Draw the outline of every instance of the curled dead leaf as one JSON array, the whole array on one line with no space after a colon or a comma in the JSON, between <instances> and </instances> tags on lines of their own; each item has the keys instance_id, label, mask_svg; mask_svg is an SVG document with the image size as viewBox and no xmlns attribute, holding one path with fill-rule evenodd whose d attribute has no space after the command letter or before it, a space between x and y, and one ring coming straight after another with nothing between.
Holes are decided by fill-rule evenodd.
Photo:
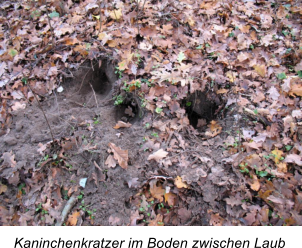
<instances>
[{"instance_id":1,"label":"curled dead leaf","mask_svg":"<svg viewBox=\"0 0 302 248\"><path fill-rule=\"evenodd\" d=\"M175 184L177 188L188 188L188 185L186 183L182 182L182 178L179 176L177 176L174 180L174 184Z\"/></svg>"},{"instance_id":2,"label":"curled dead leaf","mask_svg":"<svg viewBox=\"0 0 302 248\"><path fill-rule=\"evenodd\" d=\"M150 155L149 156L147 160L151 160L153 159L157 161L158 162L162 159L168 155L168 152L164 151L163 149L159 149L159 150L155 152Z\"/></svg>"},{"instance_id":3,"label":"curled dead leaf","mask_svg":"<svg viewBox=\"0 0 302 248\"><path fill-rule=\"evenodd\" d=\"M0 184L0 196L3 192L4 194L7 190L7 186L3 184Z\"/></svg>"},{"instance_id":4,"label":"curled dead leaf","mask_svg":"<svg viewBox=\"0 0 302 248\"><path fill-rule=\"evenodd\" d=\"M123 150L115 145L114 143L109 143L109 147L111 148L114 155L114 159L116 159L117 160L119 165L124 169L127 169L128 165L128 150Z\"/></svg>"},{"instance_id":5,"label":"curled dead leaf","mask_svg":"<svg viewBox=\"0 0 302 248\"><path fill-rule=\"evenodd\" d=\"M117 124L112 128L116 129L123 128L128 128L132 126L132 124L128 122L129 123L126 123L122 121L118 121Z\"/></svg>"},{"instance_id":6,"label":"curled dead leaf","mask_svg":"<svg viewBox=\"0 0 302 248\"><path fill-rule=\"evenodd\" d=\"M66 225L73 226L75 226L77 223L79 215L80 217L80 212L76 211L71 215L70 214L66 223Z\"/></svg>"}]
</instances>

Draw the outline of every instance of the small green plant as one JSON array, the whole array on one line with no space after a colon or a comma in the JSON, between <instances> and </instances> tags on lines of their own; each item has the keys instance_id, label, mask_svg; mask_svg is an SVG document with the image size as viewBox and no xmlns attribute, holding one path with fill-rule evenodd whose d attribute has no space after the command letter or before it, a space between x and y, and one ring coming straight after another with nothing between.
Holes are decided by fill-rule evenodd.
<instances>
[{"instance_id":1,"label":"small green plant","mask_svg":"<svg viewBox=\"0 0 302 248\"><path fill-rule=\"evenodd\" d=\"M94 117L93 120L93 124L97 125L95 124L101 124L99 118L100 117Z\"/></svg>"},{"instance_id":2,"label":"small green plant","mask_svg":"<svg viewBox=\"0 0 302 248\"><path fill-rule=\"evenodd\" d=\"M192 102L186 102L186 106L189 107L192 105Z\"/></svg>"},{"instance_id":3,"label":"small green plant","mask_svg":"<svg viewBox=\"0 0 302 248\"><path fill-rule=\"evenodd\" d=\"M48 154L46 155L42 158L40 160L38 163L38 166L42 166L40 165L47 160L48 160L49 156Z\"/></svg>"},{"instance_id":4,"label":"small green plant","mask_svg":"<svg viewBox=\"0 0 302 248\"><path fill-rule=\"evenodd\" d=\"M122 104L124 100L124 97L121 95L117 95L119 96L114 96L113 99L114 101L115 99L114 104L116 106Z\"/></svg>"},{"instance_id":5,"label":"small green plant","mask_svg":"<svg viewBox=\"0 0 302 248\"><path fill-rule=\"evenodd\" d=\"M84 192L82 191L81 190L79 197L78 195L78 200L82 200L84 196Z\"/></svg>"},{"instance_id":6,"label":"small green plant","mask_svg":"<svg viewBox=\"0 0 302 248\"><path fill-rule=\"evenodd\" d=\"M23 195L27 194L26 193L25 189L26 185L25 183L22 183L18 185L19 192L20 190L22 194Z\"/></svg>"},{"instance_id":7,"label":"small green plant","mask_svg":"<svg viewBox=\"0 0 302 248\"><path fill-rule=\"evenodd\" d=\"M115 74L117 74L119 79L123 78L122 77L122 74L124 70L120 70L118 66L115 67L116 71L115 69Z\"/></svg>"},{"instance_id":8,"label":"small green plant","mask_svg":"<svg viewBox=\"0 0 302 248\"><path fill-rule=\"evenodd\" d=\"M234 37L236 35L232 32L231 32L227 35L230 37Z\"/></svg>"},{"instance_id":9,"label":"small green plant","mask_svg":"<svg viewBox=\"0 0 302 248\"><path fill-rule=\"evenodd\" d=\"M96 211L96 209L91 210L87 209L91 206L89 205L85 205L85 201L83 200L82 199L81 204L79 208L85 212L86 213L87 213L90 218L90 219L94 219L95 217L94 215Z\"/></svg>"},{"instance_id":10,"label":"small green plant","mask_svg":"<svg viewBox=\"0 0 302 248\"><path fill-rule=\"evenodd\" d=\"M156 113L160 114L163 110L162 108L157 107L155 110Z\"/></svg>"},{"instance_id":11,"label":"small green plant","mask_svg":"<svg viewBox=\"0 0 302 248\"><path fill-rule=\"evenodd\" d=\"M44 210L42 207L42 203L39 203L36 209L34 210L37 212L41 212L42 215L44 215L48 214L48 211Z\"/></svg>"},{"instance_id":12,"label":"small green plant","mask_svg":"<svg viewBox=\"0 0 302 248\"><path fill-rule=\"evenodd\" d=\"M283 71L281 74L280 72L277 76L277 78L281 80L286 79L286 75Z\"/></svg>"},{"instance_id":13,"label":"small green plant","mask_svg":"<svg viewBox=\"0 0 302 248\"><path fill-rule=\"evenodd\" d=\"M159 137L158 133L154 132L155 133L151 133L151 136L158 138Z\"/></svg>"}]
</instances>

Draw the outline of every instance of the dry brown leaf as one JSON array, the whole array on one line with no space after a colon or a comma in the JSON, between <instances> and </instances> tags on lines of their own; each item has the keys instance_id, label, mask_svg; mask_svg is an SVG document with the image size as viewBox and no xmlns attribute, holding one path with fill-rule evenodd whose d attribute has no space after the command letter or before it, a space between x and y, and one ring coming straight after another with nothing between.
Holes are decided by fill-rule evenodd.
<instances>
[{"instance_id":1,"label":"dry brown leaf","mask_svg":"<svg viewBox=\"0 0 302 248\"><path fill-rule=\"evenodd\" d=\"M151 180L149 184L150 184L150 191L152 196L157 199L161 202L163 201L163 197L165 193L165 189L163 189L160 185L158 188L157 184L156 186L157 182L156 180Z\"/></svg>"},{"instance_id":2,"label":"dry brown leaf","mask_svg":"<svg viewBox=\"0 0 302 248\"><path fill-rule=\"evenodd\" d=\"M224 89L220 89L215 92L218 94L223 94L228 92L230 90Z\"/></svg>"},{"instance_id":3,"label":"dry brown leaf","mask_svg":"<svg viewBox=\"0 0 302 248\"><path fill-rule=\"evenodd\" d=\"M182 178L179 176L177 176L174 180L174 184L175 184L177 188L188 188L188 185L186 183L182 182Z\"/></svg>"},{"instance_id":4,"label":"dry brown leaf","mask_svg":"<svg viewBox=\"0 0 302 248\"><path fill-rule=\"evenodd\" d=\"M224 222L224 219L218 214L220 213L213 214L212 212L211 217L209 224L215 226L222 226Z\"/></svg>"},{"instance_id":5,"label":"dry brown leaf","mask_svg":"<svg viewBox=\"0 0 302 248\"><path fill-rule=\"evenodd\" d=\"M260 183L256 175L253 175L253 180L251 184L251 189L253 189L255 191L259 191L260 187Z\"/></svg>"},{"instance_id":6,"label":"dry brown leaf","mask_svg":"<svg viewBox=\"0 0 302 248\"><path fill-rule=\"evenodd\" d=\"M266 67L263 63L262 65L255 65L254 68L257 73L262 77L265 77L266 73Z\"/></svg>"},{"instance_id":7,"label":"dry brown leaf","mask_svg":"<svg viewBox=\"0 0 302 248\"><path fill-rule=\"evenodd\" d=\"M0 196L3 192L4 194L7 190L7 186L3 184L0 184Z\"/></svg>"},{"instance_id":8,"label":"dry brown leaf","mask_svg":"<svg viewBox=\"0 0 302 248\"><path fill-rule=\"evenodd\" d=\"M283 153L284 152L280 150L279 151L277 147L276 149L272 151L272 153L274 156L274 160L277 165L280 161L282 157Z\"/></svg>"},{"instance_id":9,"label":"dry brown leaf","mask_svg":"<svg viewBox=\"0 0 302 248\"><path fill-rule=\"evenodd\" d=\"M149 221L148 227L149 226L164 226L163 220L163 216L159 214L156 216L156 219Z\"/></svg>"},{"instance_id":10,"label":"dry brown leaf","mask_svg":"<svg viewBox=\"0 0 302 248\"><path fill-rule=\"evenodd\" d=\"M115 145L114 143L109 143L109 147L111 148L114 155L114 159L116 159L117 160L119 165L124 169L127 169L128 165L128 150L123 150Z\"/></svg>"},{"instance_id":11,"label":"dry brown leaf","mask_svg":"<svg viewBox=\"0 0 302 248\"><path fill-rule=\"evenodd\" d=\"M116 9L118 10L108 11L111 18L115 20L119 20L121 18L122 14L122 9Z\"/></svg>"},{"instance_id":12,"label":"dry brown leaf","mask_svg":"<svg viewBox=\"0 0 302 248\"><path fill-rule=\"evenodd\" d=\"M123 128L127 128L132 126L132 124L128 122L129 123L126 123L122 121L118 121L117 124L112 128L116 129Z\"/></svg>"},{"instance_id":13,"label":"dry brown leaf","mask_svg":"<svg viewBox=\"0 0 302 248\"><path fill-rule=\"evenodd\" d=\"M278 169L278 171L283 173L287 173L287 164L282 162L276 165Z\"/></svg>"},{"instance_id":14,"label":"dry brown leaf","mask_svg":"<svg viewBox=\"0 0 302 248\"><path fill-rule=\"evenodd\" d=\"M210 124L207 126L209 127L205 133L206 136L210 137L214 137L221 133L222 129L222 128L216 121L212 120Z\"/></svg>"},{"instance_id":15,"label":"dry brown leaf","mask_svg":"<svg viewBox=\"0 0 302 248\"><path fill-rule=\"evenodd\" d=\"M79 215L80 217L80 212L76 211L71 215L70 214L66 223L66 225L73 226L75 226L77 223Z\"/></svg>"},{"instance_id":16,"label":"dry brown leaf","mask_svg":"<svg viewBox=\"0 0 302 248\"><path fill-rule=\"evenodd\" d=\"M175 205L176 197L178 197L174 194L170 192L165 194L164 193L165 202L167 202L169 206L173 206Z\"/></svg>"},{"instance_id":17,"label":"dry brown leaf","mask_svg":"<svg viewBox=\"0 0 302 248\"><path fill-rule=\"evenodd\" d=\"M153 159L157 161L158 162L162 159L168 155L168 152L166 152L162 149L159 150L149 155L148 159L146 160L151 160Z\"/></svg>"},{"instance_id":18,"label":"dry brown leaf","mask_svg":"<svg viewBox=\"0 0 302 248\"><path fill-rule=\"evenodd\" d=\"M298 96L302 96L302 83L300 82L301 83L296 83L291 86L291 89L290 94L294 94Z\"/></svg>"}]
</instances>

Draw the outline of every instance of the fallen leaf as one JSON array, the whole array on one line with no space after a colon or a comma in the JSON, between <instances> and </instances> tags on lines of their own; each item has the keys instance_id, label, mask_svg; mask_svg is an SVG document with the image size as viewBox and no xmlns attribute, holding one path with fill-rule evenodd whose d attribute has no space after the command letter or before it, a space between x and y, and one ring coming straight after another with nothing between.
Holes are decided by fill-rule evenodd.
<instances>
[{"instance_id":1,"label":"fallen leaf","mask_svg":"<svg viewBox=\"0 0 302 248\"><path fill-rule=\"evenodd\" d=\"M224 222L224 219L218 214L220 213L215 213L217 214L211 214L211 218L209 224L213 226L222 226Z\"/></svg>"},{"instance_id":2,"label":"fallen leaf","mask_svg":"<svg viewBox=\"0 0 302 248\"><path fill-rule=\"evenodd\" d=\"M161 186L157 186L157 181L155 180L151 180L149 184L150 184L150 191L152 196L157 199L161 202L163 201L163 197L165 193L165 188L164 190Z\"/></svg>"},{"instance_id":3,"label":"fallen leaf","mask_svg":"<svg viewBox=\"0 0 302 248\"><path fill-rule=\"evenodd\" d=\"M221 133L222 129L222 128L216 121L212 120L210 124L207 126L209 127L205 133L206 136L210 137L214 137Z\"/></svg>"},{"instance_id":4,"label":"fallen leaf","mask_svg":"<svg viewBox=\"0 0 302 248\"><path fill-rule=\"evenodd\" d=\"M282 157L283 153L284 152L280 150L279 151L277 147L276 149L272 151L272 153L274 156L274 160L277 165L280 161Z\"/></svg>"},{"instance_id":5,"label":"fallen leaf","mask_svg":"<svg viewBox=\"0 0 302 248\"><path fill-rule=\"evenodd\" d=\"M111 148L114 155L114 159L116 159L121 167L124 169L127 169L128 165L128 150L123 150L115 145L116 144L110 143L109 142L109 147Z\"/></svg>"},{"instance_id":6,"label":"fallen leaf","mask_svg":"<svg viewBox=\"0 0 302 248\"><path fill-rule=\"evenodd\" d=\"M4 194L7 190L7 186L3 184L0 184L0 196L3 192Z\"/></svg>"},{"instance_id":7,"label":"fallen leaf","mask_svg":"<svg viewBox=\"0 0 302 248\"><path fill-rule=\"evenodd\" d=\"M108 11L111 18L115 20L119 20L122 16L122 9L116 9L118 10Z\"/></svg>"},{"instance_id":8,"label":"fallen leaf","mask_svg":"<svg viewBox=\"0 0 302 248\"><path fill-rule=\"evenodd\" d=\"M302 163L301 156L300 156L296 154L290 154L289 156L288 154L283 162L288 163L294 163L300 166L302 166Z\"/></svg>"},{"instance_id":9,"label":"fallen leaf","mask_svg":"<svg viewBox=\"0 0 302 248\"><path fill-rule=\"evenodd\" d=\"M175 184L177 188L188 188L188 185L186 183L182 182L182 178L179 176L177 176L174 180L174 184Z\"/></svg>"},{"instance_id":10,"label":"fallen leaf","mask_svg":"<svg viewBox=\"0 0 302 248\"><path fill-rule=\"evenodd\" d=\"M257 73L262 77L265 77L266 73L266 67L263 63L262 65L254 65L254 68Z\"/></svg>"},{"instance_id":11,"label":"fallen leaf","mask_svg":"<svg viewBox=\"0 0 302 248\"><path fill-rule=\"evenodd\" d=\"M156 219L149 221L148 227L149 226L164 226L163 220L163 216L159 214L156 216Z\"/></svg>"},{"instance_id":12,"label":"fallen leaf","mask_svg":"<svg viewBox=\"0 0 302 248\"><path fill-rule=\"evenodd\" d=\"M259 191L260 187L260 183L256 175L253 175L253 180L251 186L251 188L255 191Z\"/></svg>"},{"instance_id":13,"label":"fallen leaf","mask_svg":"<svg viewBox=\"0 0 302 248\"><path fill-rule=\"evenodd\" d=\"M162 159L168 155L168 152L166 152L162 149L159 150L149 155L148 159L146 160L151 160L153 159L157 161L158 162Z\"/></svg>"},{"instance_id":14,"label":"fallen leaf","mask_svg":"<svg viewBox=\"0 0 302 248\"><path fill-rule=\"evenodd\" d=\"M173 206L175 205L176 197L178 197L174 194L170 192L165 194L164 193L165 202L167 202L169 206Z\"/></svg>"},{"instance_id":15,"label":"fallen leaf","mask_svg":"<svg viewBox=\"0 0 302 248\"><path fill-rule=\"evenodd\" d=\"M109 155L106 160L105 162L106 166L107 164L109 168L115 168L116 166L116 161L112 155Z\"/></svg>"},{"instance_id":16,"label":"fallen leaf","mask_svg":"<svg viewBox=\"0 0 302 248\"><path fill-rule=\"evenodd\" d=\"M123 128L127 128L132 126L132 124L128 122L129 123L126 123L122 121L118 121L118 123L112 128L116 129Z\"/></svg>"},{"instance_id":17,"label":"fallen leaf","mask_svg":"<svg viewBox=\"0 0 302 248\"><path fill-rule=\"evenodd\" d=\"M76 226L78 219L79 215L80 217L80 212L76 211L71 215L69 215L68 220L67 219L66 225L71 226Z\"/></svg>"}]
</instances>

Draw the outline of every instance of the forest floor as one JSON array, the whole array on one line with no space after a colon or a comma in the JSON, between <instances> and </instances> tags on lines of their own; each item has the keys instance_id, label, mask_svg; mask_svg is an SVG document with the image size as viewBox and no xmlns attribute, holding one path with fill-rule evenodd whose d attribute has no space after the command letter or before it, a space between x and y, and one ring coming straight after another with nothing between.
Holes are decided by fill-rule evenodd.
<instances>
[{"instance_id":1,"label":"forest floor","mask_svg":"<svg viewBox=\"0 0 302 248\"><path fill-rule=\"evenodd\" d=\"M0 92L1 96L0 115L0 225L244 225L302 225L302 219L302 102L302 32L302 4L298 1L259 1L249 0L229 1L161 0L107 1L103 0L65 1L5 1L0 4Z\"/></svg>"}]
</instances>

